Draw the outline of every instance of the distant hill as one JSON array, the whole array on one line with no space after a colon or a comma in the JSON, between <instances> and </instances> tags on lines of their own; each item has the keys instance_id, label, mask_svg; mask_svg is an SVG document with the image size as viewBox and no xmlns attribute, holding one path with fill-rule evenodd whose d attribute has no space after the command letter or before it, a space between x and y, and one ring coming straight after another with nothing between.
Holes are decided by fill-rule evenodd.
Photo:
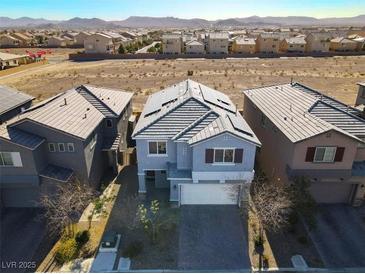
<instances>
[{"instance_id":1,"label":"distant hill","mask_svg":"<svg viewBox=\"0 0 365 274\"><path fill-rule=\"evenodd\" d=\"M0 17L0 28L17 28L21 27L75 29L111 29L120 27L141 28L145 27L166 28L202 28L211 27L242 26L248 25L269 26L365 26L365 15L359 15L359 16L343 18L328 18L318 19L313 17L299 16L277 17L264 17L254 16L242 18L231 18L213 21L198 18L190 19L184 19L173 17L159 17L131 16L124 20L114 21L107 21L97 18L81 18L77 17L67 20L60 21L54 20L49 20L41 18L35 18L23 17L15 19L7 17Z\"/></svg>"}]
</instances>

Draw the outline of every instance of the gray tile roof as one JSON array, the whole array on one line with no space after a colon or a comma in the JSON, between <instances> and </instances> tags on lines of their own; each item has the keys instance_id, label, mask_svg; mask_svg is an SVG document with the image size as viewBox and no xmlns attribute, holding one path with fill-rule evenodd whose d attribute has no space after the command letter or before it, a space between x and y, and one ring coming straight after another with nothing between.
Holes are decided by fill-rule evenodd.
<instances>
[{"instance_id":1,"label":"gray tile roof","mask_svg":"<svg viewBox=\"0 0 365 274\"><path fill-rule=\"evenodd\" d=\"M42 102L26 111L17 117L11 120L7 123L8 127L13 127L17 124L26 121L31 121L66 133L85 140L95 129L104 118L115 113L119 115L123 109L132 97L132 93L130 93L114 90L86 86L86 88L81 86L67 91ZM92 98L97 100L91 100L86 94L94 94L98 95ZM120 107L115 105L120 103Z\"/></svg>"},{"instance_id":2,"label":"gray tile roof","mask_svg":"<svg viewBox=\"0 0 365 274\"><path fill-rule=\"evenodd\" d=\"M34 99L35 98L31 96L9 87L4 86L0 86L0 115L9 111L26 103Z\"/></svg>"},{"instance_id":3,"label":"gray tile roof","mask_svg":"<svg viewBox=\"0 0 365 274\"><path fill-rule=\"evenodd\" d=\"M286 135L288 139L295 143L329 131L334 130L360 141L361 135L365 126L365 120L355 116L361 112L336 100L298 83L272 86L262 87L243 91L247 99L253 102L274 125L282 132ZM347 124L350 121L351 125Z\"/></svg>"},{"instance_id":4,"label":"gray tile roof","mask_svg":"<svg viewBox=\"0 0 365 274\"><path fill-rule=\"evenodd\" d=\"M67 168L61 167L55 165L49 164L41 171L40 176L58 181L65 182L67 182L72 178L73 174L73 170Z\"/></svg>"},{"instance_id":5,"label":"gray tile roof","mask_svg":"<svg viewBox=\"0 0 365 274\"><path fill-rule=\"evenodd\" d=\"M11 142L12 143L22 146L26 148L33 149L37 148L40 144L44 142L45 139L37 135L29 133L26 132L18 129L12 128L7 128L5 124L1 125L0 126L0 139L3 139Z\"/></svg>"},{"instance_id":6,"label":"gray tile roof","mask_svg":"<svg viewBox=\"0 0 365 274\"><path fill-rule=\"evenodd\" d=\"M259 145L261 144L248 125L237 111L233 103L227 95L191 80L186 80L156 93L150 96L147 101L144 109L133 133L133 138L156 139L170 139L187 142L193 144L221 133L225 132L229 132L239 137ZM219 123L219 129L213 132L210 130L216 123ZM231 119L228 117L235 117Z\"/></svg>"}]
</instances>

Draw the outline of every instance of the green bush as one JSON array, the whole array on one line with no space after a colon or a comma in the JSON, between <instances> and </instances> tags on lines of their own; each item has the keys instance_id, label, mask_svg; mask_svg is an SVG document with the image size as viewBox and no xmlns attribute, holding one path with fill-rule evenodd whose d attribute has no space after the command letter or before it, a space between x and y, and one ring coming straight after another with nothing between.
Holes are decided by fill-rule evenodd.
<instances>
[{"instance_id":1,"label":"green bush","mask_svg":"<svg viewBox=\"0 0 365 274\"><path fill-rule=\"evenodd\" d=\"M55 257L56 262L60 264L63 264L72 260L76 258L79 250L78 247L78 245L75 239L69 239L61 243L56 252Z\"/></svg>"},{"instance_id":2,"label":"green bush","mask_svg":"<svg viewBox=\"0 0 365 274\"><path fill-rule=\"evenodd\" d=\"M75 235L75 239L76 241L78 246L80 247L87 243L89 241L90 235L90 234L88 230L85 230L77 232L76 237Z\"/></svg>"},{"instance_id":3,"label":"green bush","mask_svg":"<svg viewBox=\"0 0 365 274\"><path fill-rule=\"evenodd\" d=\"M139 241L135 241L131 243L123 250L122 255L124 257L133 258L137 256L142 252L143 248L143 243Z\"/></svg>"}]
</instances>

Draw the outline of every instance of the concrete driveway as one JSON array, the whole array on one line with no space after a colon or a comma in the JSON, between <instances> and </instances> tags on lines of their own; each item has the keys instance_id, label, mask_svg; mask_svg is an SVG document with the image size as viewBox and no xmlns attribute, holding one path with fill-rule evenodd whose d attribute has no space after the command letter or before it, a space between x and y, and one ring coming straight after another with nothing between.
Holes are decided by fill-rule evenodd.
<instances>
[{"instance_id":1,"label":"concrete driveway","mask_svg":"<svg viewBox=\"0 0 365 274\"><path fill-rule=\"evenodd\" d=\"M0 272L34 272L35 268L49 251L52 246L53 241L47 237L45 221L40 218L42 214L41 209L29 208L7 208L5 209L1 209L1 222L0 234L1 238L0 249Z\"/></svg>"},{"instance_id":2,"label":"concrete driveway","mask_svg":"<svg viewBox=\"0 0 365 274\"><path fill-rule=\"evenodd\" d=\"M239 209L235 206L216 205L202 206L182 206L181 211L178 262L178 269L194 270L196 271L203 270L207 271L210 270L247 270L251 267L248 254L247 229L244 229L239 214Z\"/></svg>"},{"instance_id":3,"label":"concrete driveway","mask_svg":"<svg viewBox=\"0 0 365 274\"><path fill-rule=\"evenodd\" d=\"M365 267L365 215L361 217L361 209L352 207L345 205L321 205L317 218L317 229L309 232L310 236L320 255L324 263L327 268L360 267Z\"/></svg>"}]
</instances>

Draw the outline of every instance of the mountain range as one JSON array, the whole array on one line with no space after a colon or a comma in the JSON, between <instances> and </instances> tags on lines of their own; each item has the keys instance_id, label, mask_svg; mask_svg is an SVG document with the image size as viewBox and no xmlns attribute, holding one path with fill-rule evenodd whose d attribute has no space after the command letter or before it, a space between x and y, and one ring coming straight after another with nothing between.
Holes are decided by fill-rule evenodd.
<instances>
[{"instance_id":1,"label":"mountain range","mask_svg":"<svg viewBox=\"0 0 365 274\"><path fill-rule=\"evenodd\" d=\"M353 17L331 18L318 18L302 16L274 17L264 17L254 16L242 18L231 18L211 21L198 18L188 19L184 19L172 17L158 17L136 16L131 16L124 20L107 21L97 18L81 18L77 17L67 20L51 20L40 18L23 17L14 19L7 17L0 17L0 28L49 28L72 29L110 29L123 27L136 28L154 27L155 28L202 28L207 27L252 26L365 26L365 14Z\"/></svg>"}]
</instances>

